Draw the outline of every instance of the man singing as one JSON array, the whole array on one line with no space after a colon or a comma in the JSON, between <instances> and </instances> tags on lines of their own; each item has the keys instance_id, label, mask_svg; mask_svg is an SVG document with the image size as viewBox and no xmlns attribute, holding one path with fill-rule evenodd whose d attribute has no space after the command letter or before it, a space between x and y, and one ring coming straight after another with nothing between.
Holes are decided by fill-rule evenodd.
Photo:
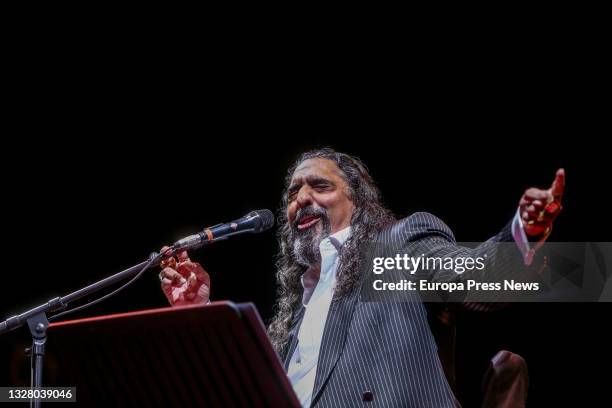
<instances>
[{"instance_id":1,"label":"man singing","mask_svg":"<svg viewBox=\"0 0 612 408\"><path fill-rule=\"evenodd\" d=\"M288 172L278 233L280 253L277 265L278 292L275 313L268 330L270 339L282 360L298 398L303 406L358 406L367 402L386 407L455 407L456 401L439 359L436 344L429 326L425 306L419 302L365 302L359 297L364 261L359 244L374 241L408 247L420 254L448 256L478 256L480 248L470 249L457 246L451 230L439 219L429 213L416 213L399 221L382 205L378 189L362 162L355 157L326 148L304 153ZM489 242L515 241L523 263L529 264L539 243L547 239L554 220L560 212L564 183L564 171L560 168L550 189L533 188L527 189L520 200L517 216ZM210 281L208 273L197 263L191 262L185 252L162 262L162 290L172 305L207 303L209 299ZM433 281L441 279L441 275L434 272L427 278Z\"/></svg>"}]
</instances>

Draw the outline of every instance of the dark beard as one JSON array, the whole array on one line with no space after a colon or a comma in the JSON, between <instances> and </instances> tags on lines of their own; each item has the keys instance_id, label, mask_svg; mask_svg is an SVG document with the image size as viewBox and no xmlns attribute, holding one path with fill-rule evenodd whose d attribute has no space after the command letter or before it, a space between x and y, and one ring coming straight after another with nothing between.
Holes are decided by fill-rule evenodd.
<instances>
[{"instance_id":1,"label":"dark beard","mask_svg":"<svg viewBox=\"0 0 612 408\"><path fill-rule=\"evenodd\" d=\"M293 246L294 254L297 262L301 265L308 267L320 264L321 258L319 246L322 240L326 238L330 235L331 227L326 211L320 208L315 210L313 207L306 207L297 213L296 220L292 226L292 234L294 239ZM320 233L317 230L317 225L313 226L305 230L300 230L297 228L298 222L301 218L308 215L319 217L322 225Z\"/></svg>"}]
</instances>

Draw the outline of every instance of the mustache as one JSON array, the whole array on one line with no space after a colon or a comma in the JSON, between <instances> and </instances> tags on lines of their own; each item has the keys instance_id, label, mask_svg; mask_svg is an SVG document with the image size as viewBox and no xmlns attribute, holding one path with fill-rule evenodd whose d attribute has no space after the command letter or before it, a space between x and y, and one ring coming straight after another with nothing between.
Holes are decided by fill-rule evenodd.
<instances>
[{"instance_id":1,"label":"mustache","mask_svg":"<svg viewBox=\"0 0 612 408\"><path fill-rule=\"evenodd\" d=\"M329 219L326 211L322 208L315 208L310 206L301 209L297 212L295 220L292 224L292 228L296 231L298 231L297 227L299 223L304 217L309 216L320 217L322 221L326 222Z\"/></svg>"}]
</instances>

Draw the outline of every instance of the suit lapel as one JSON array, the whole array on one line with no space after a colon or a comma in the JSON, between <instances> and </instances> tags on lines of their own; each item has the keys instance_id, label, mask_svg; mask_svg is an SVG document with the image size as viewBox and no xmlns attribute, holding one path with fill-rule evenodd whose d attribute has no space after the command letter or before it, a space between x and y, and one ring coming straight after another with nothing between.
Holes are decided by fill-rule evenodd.
<instances>
[{"instance_id":1,"label":"suit lapel","mask_svg":"<svg viewBox=\"0 0 612 408\"><path fill-rule=\"evenodd\" d=\"M332 301L325 326L319 356L316 377L312 397L312 405L314 406L341 354L345 344L346 338L358 296L360 291L354 289L351 294L342 299Z\"/></svg>"}]
</instances>

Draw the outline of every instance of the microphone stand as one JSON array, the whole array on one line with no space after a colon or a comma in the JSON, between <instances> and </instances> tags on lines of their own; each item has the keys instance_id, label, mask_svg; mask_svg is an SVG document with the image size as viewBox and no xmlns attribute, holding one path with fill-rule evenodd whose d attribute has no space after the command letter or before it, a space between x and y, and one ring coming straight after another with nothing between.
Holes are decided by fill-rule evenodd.
<instances>
[{"instance_id":1,"label":"microphone stand","mask_svg":"<svg viewBox=\"0 0 612 408\"><path fill-rule=\"evenodd\" d=\"M153 251L147 260L78 290L63 297L58 297L15 316L11 317L0 323L0 334L11 331L20 327L27 323L32 337L32 348L26 348L26 352L31 358L31 389L42 387L43 360L45 355L46 333L49 324L47 313L66 309L69 303L99 291L122 280L135 276L145 268L159 265L162 255ZM30 407L40 407L40 398L35 398L30 401Z\"/></svg>"}]
</instances>

